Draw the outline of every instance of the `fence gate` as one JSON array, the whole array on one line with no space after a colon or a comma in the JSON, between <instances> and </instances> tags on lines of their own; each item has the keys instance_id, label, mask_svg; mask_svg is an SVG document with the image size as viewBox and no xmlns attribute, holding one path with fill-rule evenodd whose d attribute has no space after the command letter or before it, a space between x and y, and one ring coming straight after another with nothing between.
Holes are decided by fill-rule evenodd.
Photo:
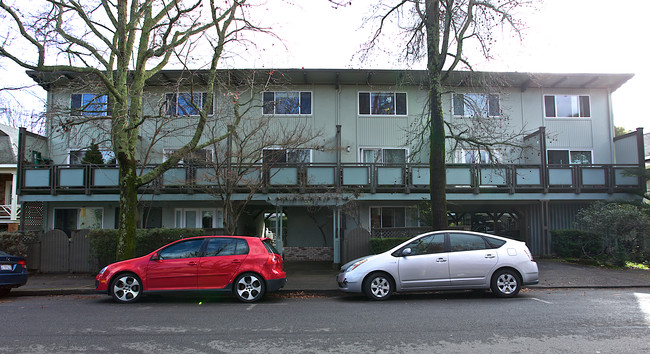
<instances>
[{"instance_id":1,"label":"fence gate","mask_svg":"<svg viewBox=\"0 0 650 354\"><path fill-rule=\"evenodd\" d=\"M343 252L343 264L351 260L371 254L370 253L370 233L366 230L362 228L357 228L352 230L345 236Z\"/></svg>"},{"instance_id":2,"label":"fence gate","mask_svg":"<svg viewBox=\"0 0 650 354\"><path fill-rule=\"evenodd\" d=\"M91 261L90 248L90 244L88 236L90 230L75 230L71 232L71 237L61 230L54 230L44 233L40 238L40 271L44 273L59 273L63 272L84 273L91 273L97 271L97 266L94 261Z\"/></svg>"},{"instance_id":3,"label":"fence gate","mask_svg":"<svg viewBox=\"0 0 650 354\"><path fill-rule=\"evenodd\" d=\"M70 249L69 248L69 239L67 234L60 230L53 230L44 233L40 238L41 246L40 248L41 252L41 272L47 273L66 272L70 271L68 264Z\"/></svg>"}]
</instances>

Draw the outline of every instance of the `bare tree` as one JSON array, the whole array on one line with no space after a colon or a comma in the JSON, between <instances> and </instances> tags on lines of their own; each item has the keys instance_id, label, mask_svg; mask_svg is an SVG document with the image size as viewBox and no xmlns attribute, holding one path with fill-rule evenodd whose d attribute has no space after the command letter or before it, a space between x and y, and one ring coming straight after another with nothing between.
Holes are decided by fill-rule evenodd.
<instances>
[{"instance_id":1,"label":"bare tree","mask_svg":"<svg viewBox=\"0 0 650 354\"><path fill-rule=\"evenodd\" d=\"M466 57L466 49L469 44L477 44L485 58L490 58L490 48L495 39L494 30L500 26L508 26L518 35L523 24L516 17L517 11L532 2L526 0L388 0L382 2L375 7L375 15L369 20L378 22L377 27L367 44L365 54L381 48L382 38L389 31L391 36L390 45L403 42L403 47L399 47L401 59L408 63L426 62L428 99L425 123L421 135L428 144L430 171L430 183L431 225L434 230L446 228L447 224L446 195L446 137L462 140L466 144L489 149L493 143L482 143L468 130L457 130L443 119L442 96L447 90L443 87L454 71L463 67L472 70L470 62ZM394 40L396 35L402 37L403 41Z\"/></svg>"},{"instance_id":2,"label":"bare tree","mask_svg":"<svg viewBox=\"0 0 650 354\"><path fill-rule=\"evenodd\" d=\"M239 220L255 194L267 188L266 184L273 175L275 167L285 166L286 163L300 165L302 161L300 152L322 147L322 132L313 127L311 120L298 118L280 119L271 115L257 115L249 114L250 109L262 107L256 101L261 96L260 92L268 88L270 80L261 85L250 84L248 88L242 87L237 92L238 98L248 97L242 105L246 107L240 114L248 116L236 126L229 129L232 133L227 140L214 143L214 151L219 151L210 167L210 174L202 177L215 182L205 191L224 201L224 226L228 234L236 233ZM244 198L232 199L235 194ZM296 156L297 161L292 161L291 156Z\"/></svg>"},{"instance_id":3,"label":"bare tree","mask_svg":"<svg viewBox=\"0 0 650 354\"><path fill-rule=\"evenodd\" d=\"M10 22L8 34L3 34L0 40L0 54L25 68L43 73L74 73L82 85L97 83L98 93L106 96L109 100L89 102L88 110L109 110L111 114L69 115L63 127L93 122L110 132L110 144L120 169L120 208L117 259L134 257L137 218L138 188L151 182L189 153L201 149L227 137L230 131L204 140L204 129L208 123L218 78L217 66L227 49L242 41L245 30L264 31L250 22L247 15L248 4L246 0L217 1L213 0L117 0L111 1L103 0L90 3L73 0L44 0L39 8L31 1L26 10L17 10L26 4L22 1L0 0L0 16ZM146 82L169 65L176 63L189 73L181 83L191 87L195 76L186 69L190 66L200 67L191 53L200 51L206 69L200 79L207 99L199 103L192 99L191 105L196 108L198 117L188 140L161 164L146 173L138 174L138 153L140 129L148 117L142 114ZM241 117L236 99L233 105L234 127Z\"/></svg>"}]
</instances>

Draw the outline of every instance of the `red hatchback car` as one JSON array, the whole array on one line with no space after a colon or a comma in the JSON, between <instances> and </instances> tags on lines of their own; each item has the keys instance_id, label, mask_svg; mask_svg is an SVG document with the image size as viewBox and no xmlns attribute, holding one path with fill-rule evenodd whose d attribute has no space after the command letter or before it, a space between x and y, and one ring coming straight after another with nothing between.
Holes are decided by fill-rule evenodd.
<instances>
[{"instance_id":1,"label":"red hatchback car","mask_svg":"<svg viewBox=\"0 0 650 354\"><path fill-rule=\"evenodd\" d=\"M277 291L286 284L286 274L283 270L283 261L278 251L272 246L270 239L253 237L233 236L204 236L183 239L173 242L147 255L111 264L100 271L95 282L97 292L106 293L119 303L131 303L136 301L145 293L169 291L207 290L228 292L232 291L236 298L243 302L254 302L260 300L266 292Z\"/></svg>"}]
</instances>

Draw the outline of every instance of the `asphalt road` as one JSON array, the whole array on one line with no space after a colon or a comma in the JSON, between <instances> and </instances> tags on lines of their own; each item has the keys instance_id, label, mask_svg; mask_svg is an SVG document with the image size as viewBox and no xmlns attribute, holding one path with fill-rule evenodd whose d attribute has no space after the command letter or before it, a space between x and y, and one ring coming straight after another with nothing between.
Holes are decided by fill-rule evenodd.
<instances>
[{"instance_id":1,"label":"asphalt road","mask_svg":"<svg viewBox=\"0 0 650 354\"><path fill-rule=\"evenodd\" d=\"M226 296L197 297L177 296L170 297L150 296L135 304L123 305L114 304L105 295L86 295L23 297L9 297L1 300L0 353L139 352L226 353L316 353L325 352L348 353L415 353L434 352L457 353L480 352L525 353L650 353L650 288L635 289L579 290L527 290L515 299L498 299L484 293L407 294L382 302L373 302L357 296L315 297L294 293L289 296L271 295L259 304L242 304Z\"/></svg>"}]
</instances>

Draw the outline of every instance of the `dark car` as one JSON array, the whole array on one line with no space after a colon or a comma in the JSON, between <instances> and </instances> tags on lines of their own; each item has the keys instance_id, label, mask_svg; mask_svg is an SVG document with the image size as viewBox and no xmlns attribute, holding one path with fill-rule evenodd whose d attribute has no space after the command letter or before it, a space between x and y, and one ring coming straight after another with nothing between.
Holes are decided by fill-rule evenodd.
<instances>
[{"instance_id":1,"label":"dark car","mask_svg":"<svg viewBox=\"0 0 650 354\"><path fill-rule=\"evenodd\" d=\"M286 274L282 269L283 259L267 238L236 236L203 236L184 239L169 244L145 256L114 263L102 269L96 277L96 291L110 295L117 303L128 303L135 302L145 293L180 291L205 291L232 292L237 299L243 302L254 302L260 300L266 292L277 291L286 284Z\"/></svg>"},{"instance_id":2,"label":"dark car","mask_svg":"<svg viewBox=\"0 0 650 354\"><path fill-rule=\"evenodd\" d=\"M19 287L27 283L28 276L25 258L11 255L0 250L0 297L8 295L12 288Z\"/></svg>"}]
</instances>

